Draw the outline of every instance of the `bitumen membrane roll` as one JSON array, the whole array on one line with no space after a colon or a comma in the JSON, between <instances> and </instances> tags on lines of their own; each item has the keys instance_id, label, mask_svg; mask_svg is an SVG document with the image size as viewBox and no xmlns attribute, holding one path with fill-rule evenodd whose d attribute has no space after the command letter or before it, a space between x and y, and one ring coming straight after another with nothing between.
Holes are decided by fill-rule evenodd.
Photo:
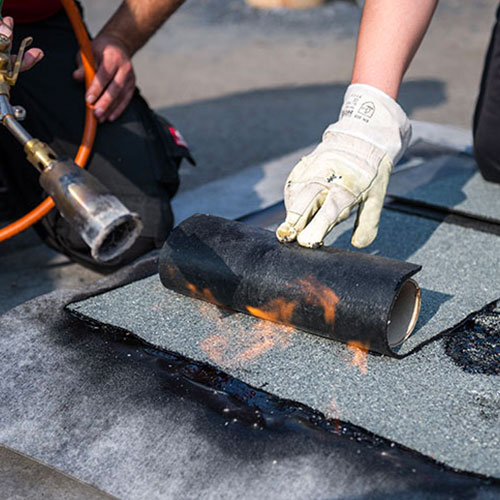
<instances>
[{"instance_id":1,"label":"bitumen membrane roll","mask_svg":"<svg viewBox=\"0 0 500 500\"><path fill-rule=\"evenodd\" d=\"M292 326L317 335L357 346L377 353L398 357L397 348L412 332L417 321L420 307L420 289L411 277L421 270L420 266L392 259L347 250L330 248L312 249L303 248L295 244L280 244L271 231L207 215L194 215L179 225L169 236L160 254L159 271L162 285L174 291L264 319Z\"/></svg>"}]
</instances>

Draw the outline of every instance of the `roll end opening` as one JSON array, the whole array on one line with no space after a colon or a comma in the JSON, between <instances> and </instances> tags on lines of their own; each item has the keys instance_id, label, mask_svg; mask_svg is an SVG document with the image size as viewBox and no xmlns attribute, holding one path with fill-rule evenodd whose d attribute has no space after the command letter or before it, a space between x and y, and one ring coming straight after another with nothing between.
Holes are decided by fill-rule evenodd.
<instances>
[{"instance_id":1,"label":"roll end opening","mask_svg":"<svg viewBox=\"0 0 500 500\"><path fill-rule=\"evenodd\" d=\"M402 344L411 334L416 326L420 311L421 303L421 291L417 283L413 279L408 279L401 287L393 303L388 321L387 334L388 344L392 349Z\"/></svg>"}]
</instances>

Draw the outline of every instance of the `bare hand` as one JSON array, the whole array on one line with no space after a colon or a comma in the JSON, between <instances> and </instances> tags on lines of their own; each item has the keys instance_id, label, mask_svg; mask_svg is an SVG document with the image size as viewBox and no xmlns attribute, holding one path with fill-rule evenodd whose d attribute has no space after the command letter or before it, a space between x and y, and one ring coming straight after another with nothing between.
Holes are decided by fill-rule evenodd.
<instances>
[{"instance_id":1,"label":"bare hand","mask_svg":"<svg viewBox=\"0 0 500 500\"><path fill-rule=\"evenodd\" d=\"M86 93L86 103L94 105L94 112L100 123L107 121L113 121L119 117L128 105L134 93L136 79L132 63L126 47L116 37L100 34L92 42L92 46L96 60L97 68L96 75ZM77 55L77 62L78 66L73 75L76 80L84 81L84 71L80 55Z\"/></svg>"},{"instance_id":2,"label":"bare hand","mask_svg":"<svg viewBox=\"0 0 500 500\"><path fill-rule=\"evenodd\" d=\"M25 52L22 62L21 66L20 71L26 71L30 69L43 58L44 54L42 50L38 48L32 48ZM11 17L4 17L2 21L0 21L0 33L10 38L12 44L13 31L14 25L14 19ZM17 56L12 56L11 60L14 62L16 57Z\"/></svg>"}]
</instances>

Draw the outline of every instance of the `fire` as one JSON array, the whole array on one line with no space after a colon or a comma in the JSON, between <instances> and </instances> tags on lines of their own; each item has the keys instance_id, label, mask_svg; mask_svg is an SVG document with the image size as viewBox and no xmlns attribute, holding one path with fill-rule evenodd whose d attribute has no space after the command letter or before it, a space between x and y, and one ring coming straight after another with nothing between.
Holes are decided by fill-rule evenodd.
<instances>
[{"instance_id":1,"label":"fire","mask_svg":"<svg viewBox=\"0 0 500 500\"><path fill-rule=\"evenodd\" d=\"M167 271L171 278L174 278L176 274L176 273L175 269L171 266L168 266L167 269Z\"/></svg>"},{"instance_id":2,"label":"fire","mask_svg":"<svg viewBox=\"0 0 500 500\"><path fill-rule=\"evenodd\" d=\"M288 324L290 324L294 310L297 304L296 302L288 302L282 298L278 298L270 301L265 307L265 310L250 306L246 306L246 308L250 314L259 318L269 321L278 322Z\"/></svg>"},{"instance_id":3,"label":"fire","mask_svg":"<svg viewBox=\"0 0 500 500\"><path fill-rule=\"evenodd\" d=\"M252 328L251 337L251 345L241 353L235 357L235 361L240 362L248 362L253 360L262 355L274 347L286 348L289 344L289 337L293 329L289 327L281 327L277 325L270 324L263 319Z\"/></svg>"},{"instance_id":4,"label":"fire","mask_svg":"<svg viewBox=\"0 0 500 500\"><path fill-rule=\"evenodd\" d=\"M214 362L223 366L232 366L240 364L246 364L263 355L274 347L285 348L289 343L288 337L291 329L286 327L280 327L260 321L249 329L242 326L235 331L225 331L220 324L217 328L217 332L202 341L200 345L205 354Z\"/></svg>"},{"instance_id":5,"label":"fire","mask_svg":"<svg viewBox=\"0 0 500 500\"><path fill-rule=\"evenodd\" d=\"M289 345L292 328L288 326L278 326L268 322L291 325L294 312L298 306L298 302L288 300L283 297L278 297L259 307L247 305L246 310L253 316L262 320L249 327L241 325L235 329L233 325L224 324L219 311L206 304L200 304L201 311L216 325L216 331L212 335L201 342L201 348L212 361L220 365L228 366L250 362L276 347L285 348ZM289 286L298 285L303 288L307 295L306 302L322 308L325 322L330 325L334 324L336 306L339 301L338 297L332 290L321 283L312 276L292 281ZM222 306L209 288L201 289L191 283L186 283L186 287L193 297L204 300L218 306ZM234 322L239 316L232 316Z\"/></svg>"},{"instance_id":6,"label":"fire","mask_svg":"<svg viewBox=\"0 0 500 500\"><path fill-rule=\"evenodd\" d=\"M333 395L331 399L327 408L327 415L334 420L334 429L336 433L340 433L341 429L340 420L340 409L335 397Z\"/></svg>"},{"instance_id":7,"label":"fire","mask_svg":"<svg viewBox=\"0 0 500 500\"><path fill-rule=\"evenodd\" d=\"M292 328L274 324L268 322L267 318L277 318L273 321L280 321L291 318L293 307L284 307L282 302L278 301L264 311L256 310L256 315L261 314L266 318L249 325L243 325L239 316L235 315L230 316L232 322L231 326L222 319L220 311L205 303L200 303L200 310L215 326L215 330L211 336L203 340L200 345L205 354L214 362L223 366L230 366L247 364L274 348L285 348L289 345Z\"/></svg>"},{"instance_id":8,"label":"fire","mask_svg":"<svg viewBox=\"0 0 500 500\"><path fill-rule=\"evenodd\" d=\"M225 354L228 350L229 338L222 335L213 335L203 340L200 344L201 348L210 359L214 362L220 365L227 364L227 360Z\"/></svg>"},{"instance_id":9,"label":"fire","mask_svg":"<svg viewBox=\"0 0 500 500\"><path fill-rule=\"evenodd\" d=\"M194 297L210 302L216 305L220 305L210 289L206 288L199 290L195 285L191 283L187 283L186 285L188 289Z\"/></svg>"},{"instance_id":10,"label":"fire","mask_svg":"<svg viewBox=\"0 0 500 500\"><path fill-rule=\"evenodd\" d=\"M360 341L347 341L347 349L353 353L353 358L351 362L351 366L357 366L361 373L366 374L367 372L367 363L369 347L369 342L364 343Z\"/></svg>"},{"instance_id":11,"label":"fire","mask_svg":"<svg viewBox=\"0 0 500 500\"><path fill-rule=\"evenodd\" d=\"M332 289L324 285L312 276L297 281L305 290L309 294L306 300L311 304L319 306L323 308L325 322L333 326L335 317L335 313L336 307L339 301L338 297Z\"/></svg>"}]
</instances>

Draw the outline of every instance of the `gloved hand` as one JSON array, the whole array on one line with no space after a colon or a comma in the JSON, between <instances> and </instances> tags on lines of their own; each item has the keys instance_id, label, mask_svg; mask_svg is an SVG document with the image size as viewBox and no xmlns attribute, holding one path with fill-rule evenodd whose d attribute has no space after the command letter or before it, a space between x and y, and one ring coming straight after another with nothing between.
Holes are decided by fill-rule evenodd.
<instances>
[{"instance_id":1,"label":"gloved hand","mask_svg":"<svg viewBox=\"0 0 500 500\"><path fill-rule=\"evenodd\" d=\"M305 157L293 168L286 182L285 191L286 220L279 227L276 233L280 242L290 242L296 239L301 246L316 247L321 245L325 236L337 224L347 218L355 205L359 206L351 244L359 248L368 246L376 237L381 212L392 166L402 155L411 137L411 125L402 108L384 92L365 84L351 84L347 90L338 122L329 126L324 133L322 141L312 153Z\"/></svg>"}]
</instances>

